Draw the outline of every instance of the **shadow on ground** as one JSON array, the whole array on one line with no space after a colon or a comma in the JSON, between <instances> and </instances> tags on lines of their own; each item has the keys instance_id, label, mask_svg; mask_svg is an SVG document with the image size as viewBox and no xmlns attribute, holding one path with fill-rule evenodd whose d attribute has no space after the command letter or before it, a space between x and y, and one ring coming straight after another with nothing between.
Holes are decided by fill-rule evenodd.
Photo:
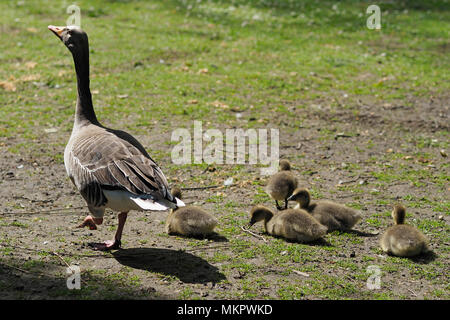
<instances>
[{"instance_id":1,"label":"shadow on ground","mask_svg":"<svg viewBox=\"0 0 450 320\"><path fill-rule=\"evenodd\" d=\"M430 251L414 257L410 257L409 259L414 262L417 263L423 264L427 264L437 259L438 257L438 256L435 252L431 251Z\"/></svg>"},{"instance_id":2,"label":"shadow on ground","mask_svg":"<svg viewBox=\"0 0 450 320\"><path fill-rule=\"evenodd\" d=\"M91 272L81 270L80 285L79 289L69 289L67 286L67 279L69 276L66 272L66 267L54 264L48 261L36 264L34 267L25 267L23 259L10 258L6 259L0 259L0 286L1 290L0 299L5 300L41 300L45 299L58 300L73 300L99 299L106 300L129 299L155 299L160 300L169 299L170 297L160 293L151 287L142 287L131 286L124 282L111 277L94 274Z\"/></svg>"},{"instance_id":3,"label":"shadow on ground","mask_svg":"<svg viewBox=\"0 0 450 320\"><path fill-rule=\"evenodd\" d=\"M132 248L128 249L124 249L114 252L113 255L120 264L133 268L154 272L176 277L185 283L206 283L211 282L216 283L227 278L223 274L219 272L217 268L213 266L203 259L192 254L178 250L172 250L161 248Z\"/></svg>"}]
</instances>

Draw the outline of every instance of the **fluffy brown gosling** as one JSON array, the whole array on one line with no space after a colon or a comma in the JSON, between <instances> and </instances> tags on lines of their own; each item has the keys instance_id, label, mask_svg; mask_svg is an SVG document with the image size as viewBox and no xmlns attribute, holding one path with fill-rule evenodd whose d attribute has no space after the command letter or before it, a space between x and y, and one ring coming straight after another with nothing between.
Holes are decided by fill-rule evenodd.
<instances>
[{"instance_id":1,"label":"fluffy brown gosling","mask_svg":"<svg viewBox=\"0 0 450 320\"><path fill-rule=\"evenodd\" d=\"M304 188L297 188L288 200L294 200L299 204L294 208L300 208L305 210L315 218L323 225L327 227L329 232L336 230L346 231L349 230L363 217L356 211L343 205L328 201L311 202L310 192Z\"/></svg>"},{"instance_id":2,"label":"fluffy brown gosling","mask_svg":"<svg viewBox=\"0 0 450 320\"><path fill-rule=\"evenodd\" d=\"M395 225L388 228L382 236L380 240L380 245L383 251L392 255L404 257L412 257L428 251L428 240L419 230L412 226L404 224L406 213L406 209L401 205L395 205L392 214Z\"/></svg>"},{"instance_id":3,"label":"fluffy brown gosling","mask_svg":"<svg viewBox=\"0 0 450 320\"><path fill-rule=\"evenodd\" d=\"M212 234L214 229L217 225L218 221L215 217L196 206L186 206L171 210L166 220L165 229L169 235L174 235L176 234L189 237L204 237ZM171 194L175 193L177 198L181 199L181 190L178 188L172 188Z\"/></svg>"},{"instance_id":4,"label":"fluffy brown gosling","mask_svg":"<svg viewBox=\"0 0 450 320\"><path fill-rule=\"evenodd\" d=\"M296 209L289 209L274 213L266 207L259 205L254 207L253 207L250 213L251 217L249 224L251 226L260 221L264 221L264 226L267 233L271 235L281 237L293 241L306 243L317 240L326 234L327 228L321 224L304 210Z\"/></svg>"},{"instance_id":5,"label":"fluffy brown gosling","mask_svg":"<svg viewBox=\"0 0 450 320\"><path fill-rule=\"evenodd\" d=\"M290 172L291 166L289 160L281 160L279 164L280 166L280 171L271 176L268 183L266 187L266 191L273 200L275 200L275 203L278 210L283 210L283 208L279 205L278 201L284 200L285 204L284 209L288 209L288 198L297 187L298 181L296 177Z\"/></svg>"}]
</instances>

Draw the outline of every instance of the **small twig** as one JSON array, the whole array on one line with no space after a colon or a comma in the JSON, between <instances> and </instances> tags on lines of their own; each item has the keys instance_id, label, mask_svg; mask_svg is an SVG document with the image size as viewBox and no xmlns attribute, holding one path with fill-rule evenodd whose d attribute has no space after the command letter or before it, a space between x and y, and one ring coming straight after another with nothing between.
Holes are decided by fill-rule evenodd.
<instances>
[{"instance_id":1,"label":"small twig","mask_svg":"<svg viewBox=\"0 0 450 320\"><path fill-rule=\"evenodd\" d=\"M350 276L347 275L344 275L346 278L352 282L354 282L354 278L353 280Z\"/></svg>"},{"instance_id":2,"label":"small twig","mask_svg":"<svg viewBox=\"0 0 450 320\"><path fill-rule=\"evenodd\" d=\"M70 270L71 267L57 252L53 251L52 254L59 258ZM82 279L80 279L83 284L87 285L88 283Z\"/></svg>"},{"instance_id":3,"label":"small twig","mask_svg":"<svg viewBox=\"0 0 450 320\"><path fill-rule=\"evenodd\" d=\"M342 182L338 184L338 186L341 185L349 183L355 182L359 180L360 180L360 176L359 175L355 178L350 180L344 181L342 181Z\"/></svg>"},{"instance_id":4,"label":"small twig","mask_svg":"<svg viewBox=\"0 0 450 320\"><path fill-rule=\"evenodd\" d=\"M243 231L248 233L257 238L262 240L267 243L267 240L262 236L254 233L247 229L242 226L241 227L241 228Z\"/></svg>"},{"instance_id":5,"label":"small twig","mask_svg":"<svg viewBox=\"0 0 450 320\"><path fill-rule=\"evenodd\" d=\"M336 198L343 198L352 197L356 195L354 194L348 194L346 195L336 195Z\"/></svg>"},{"instance_id":6,"label":"small twig","mask_svg":"<svg viewBox=\"0 0 450 320\"><path fill-rule=\"evenodd\" d=\"M70 266L58 253L53 251L52 254L59 258L66 266L70 268Z\"/></svg>"},{"instance_id":7,"label":"small twig","mask_svg":"<svg viewBox=\"0 0 450 320\"><path fill-rule=\"evenodd\" d=\"M67 211L65 212L60 212L66 214L71 212L71 210L76 210L86 208L83 206L79 206L81 207L62 208L56 209L52 209L40 211L17 212L1 212L2 215L25 215L40 214L57 213L61 211Z\"/></svg>"},{"instance_id":8,"label":"small twig","mask_svg":"<svg viewBox=\"0 0 450 320\"><path fill-rule=\"evenodd\" d=\"M416 297L418 296L415 292L408 288L406 289Z\"/></svg>"},{"instance_id":9,"label":"small twig","mask_svg":"<svg viewBox=\"0 0 450 320\"><path fill-rule=\"evenodd\" d=\"M297 274L302 276L309 277L309 274L302 272L294 269L291 271Z\"/></svg>"},{"instance_id":10,"label":"small twig","mask_svg":"<svg viewBox=\"0 0 450 320\"><path fill-rule=\"evenodd\" d=\"M26 273L30 273L30 272L19 268L5 263L3 261L2 264L10 268L12 268L20 271Z\"/></svg>"},{"instance_id":11,"label":"small twig","mask_svg":"<svg viewBox=\"0 0 450 320\"><path fill-rule=\"evenodd\" d=\"M224 245L210 246L206 246L189 249L186 249L186 252L192 252L202 250L216 249L217 248L230 247L230 245L228 244Z\"/></svg>"},{"instance_id":12,"label":"small twig","mask_svg":"<svg viewBox=\"0 0 450 320\"><path fill-rule=\"evenodd\" d=\"M212 186L198 187L186 187L180 188L183 190L200 190L216 188L221 187L220 185L210 185Z\"/></svg>"},{"instance_id":13,"label":"small twig","mask_svg":"<svg viewBox=\"0 0 450 320\"><path fill-rule=\"evenodd\" d=\"M220 248L232 248L231 245L232 244L227 243L227 244L212 246L195 247L191 249L186 249L186 252L192 252L200 250L206 250ZM252 245L248 243L243 243L241 244L235 244L233 245L244 246L248 246Z\"/></svg>"},{"instance_id":14,"label":"small twig","mask_svg":"<svg viewBox=\"0 0 450 320\"><path fill-rule=\"evenodd\" d=\"M203 174L208 171L208 170L210 166L211 165L207 165L207 167L202 171L202 175Z\"/></svg>"},{"instance_id":15,"label":"small twig","mask_svg":"<svg viewBox=\"0 0 450 320\"><path fill-rule=\"evenodd\" d=\"M236 183L226 186L222 185L215 185L200 187L184 187L180 189L184 190L201 190L217 188L230 187L239 185Z\"/></svg>"}]
</instances>

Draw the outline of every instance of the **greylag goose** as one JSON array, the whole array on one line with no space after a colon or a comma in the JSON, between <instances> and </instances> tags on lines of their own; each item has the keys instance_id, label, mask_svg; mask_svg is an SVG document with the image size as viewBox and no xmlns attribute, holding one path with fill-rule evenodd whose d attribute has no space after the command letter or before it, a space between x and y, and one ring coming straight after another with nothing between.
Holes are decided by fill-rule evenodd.
<instances>
[{"instance_id":1,"label":"greylag goose","mask_svg":"<svg viewBox=\"0 0 450 320\"><path fill-rule=\"evenodd\" d=\"M289 198L288 200L292 200L298 203L294 208L300 208L305 210L315 218L322 224L327 227L329 232L336 230L346 231L351 229L361 218L361 214L354 210L343 205L328 201L320 201L313 203L310 200L310 194L308 190L304 188L297 188Z\"/></svg>"},{"instance_id":2,"label":"greylag goose","mask_svg":"<svg viewBox=\"0 0 450 320\"><path fill-rule=\"evenodd\" d=\"M214 229L218 223L218 221L215 217L196 206L187 206L180 208L171 210L166 221L165 230L170 235L176 234L189 237L204 237L212 234ZM173 196L179 199L183 198L182 197L180 188L173 188L171 192Z\"/></svg>"},{"instance_id":3,"label":"greylag goose","mask_svg":"<svg viewBox=\"0 0 450 320\"><path fill-rule=\"evenodd\" d=\"M429 251L427 238L417 229L413 226L404 224L405 220L406 210L404 206L396 204L392 212L392 215L395 225L388 228L381 238L380 241L380 245L383 251L396 256L407 257L415 256Z\"/></svg>"},{"instance_id":4,"label":"greylag goose","mask_svg":"<svg viewBox=\"0 0 450 320\"><path fill-rule=\"evenodd\" d=\"M289 209L276 213L274 213L265 206L257 205L250 211L251 219L248 226L251 226L260 221L264 221L264 225L265 229L268 234L284 238L293 241L301 242L305 243L317 240L325 235L327 231L327 228L319 223L318 221L305 211L300 209Z\"/></svg>"},{"instance_id":5,"label":"greylag goose","mask_svg":"<svg viewBox=\"0 0 450 320\"><path fill-rule=\"evenodd\" d=\"M271 198L275 200L276 208L279 210L284 210L278 203L278 201L284 200L285 204L284 209L288 208L288 202L287 198L291 195L295 188L297 188L298 182L296 177L294 177L290 171L291 167L289 160L281 160L279 164L280 166L280 171L271 176L268 183L266 187L266 192Z\"/></svg>"},{"instance_id":6,"label":"greylag goose","mask_svg":"<svg viewBox=\"0 0 450 320\"><path fill-rule=\"evenodd\" d=\"M87 34L78 27L70 26L65 27L49 26L48 28L63 42L72 54L76 71L78 95L73 130L64 153L64 161L67 174L86 202L90 213L79 227L88 227L95 230L103 221L105 207L120 212L118 216L118 226L114 240L93 244L95 250L108 250L120 248L123 228L130 210L165 210L184 205L181 201L172 196L169 190L168 183L162 171L136 139L126 132L107 128L100 124L94 111L90 89L89 66L89 48Z\"/></svg>"}]
</instances>

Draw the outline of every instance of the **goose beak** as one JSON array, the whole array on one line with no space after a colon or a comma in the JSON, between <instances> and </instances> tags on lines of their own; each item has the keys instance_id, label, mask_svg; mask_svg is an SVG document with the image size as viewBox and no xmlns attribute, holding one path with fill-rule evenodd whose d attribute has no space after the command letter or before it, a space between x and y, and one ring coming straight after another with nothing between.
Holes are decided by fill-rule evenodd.
<instances>
[{"instance_id":1,"label":"goose beak","mask_svg":"<svg viewBox=\"0 0 450 320\"><path fill-rule=\"evenodd\" d=\"M57 36L61 39L61 36L64 29L64 27L61 27L50 25L49 24L48 29L51 31Z\"/></svg>"},{"instance_id":2,"label":"goose beak","mask_svg":"<svg viewBox=\"0 0 450 320\"><path fill-rule=\"evenodd\" d=\"M292 198L295 196L293 195L292 195L285 200L290 201L292 201Z\"/></svg>"}]
</instances>

